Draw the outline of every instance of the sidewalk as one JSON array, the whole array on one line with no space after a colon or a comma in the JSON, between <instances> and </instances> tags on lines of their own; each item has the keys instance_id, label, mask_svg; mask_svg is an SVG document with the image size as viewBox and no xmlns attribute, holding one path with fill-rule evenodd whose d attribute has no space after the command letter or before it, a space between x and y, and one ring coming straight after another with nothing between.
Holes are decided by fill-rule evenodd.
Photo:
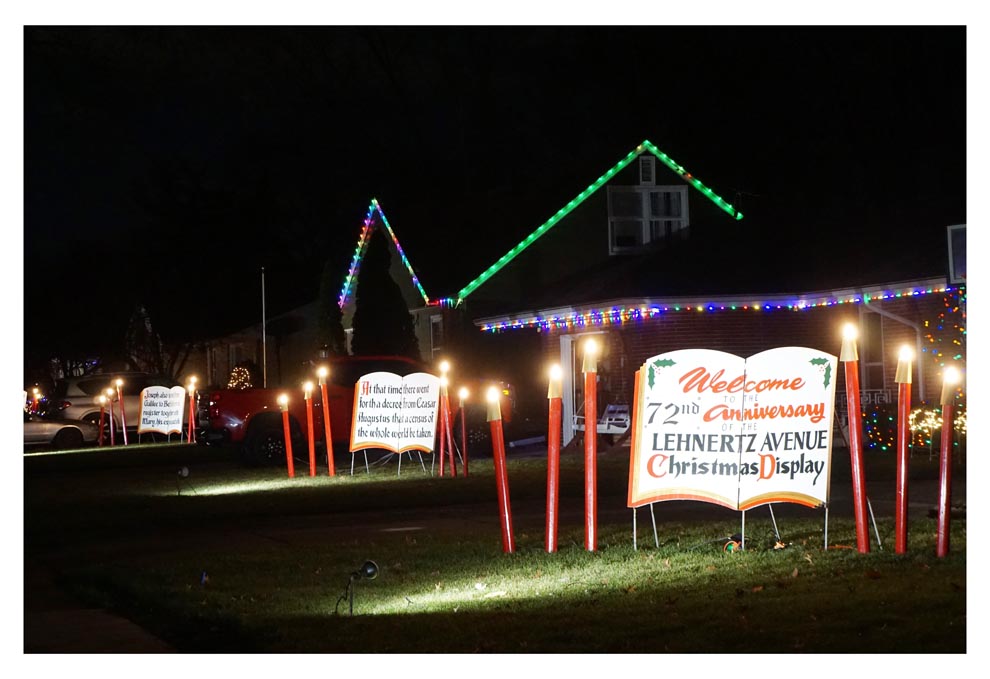
<instances>
[{"instance_id":1,"label":"sidewalk","mask_svg":"<svg viewBox=\"0 0 990 679\"><path fill-rule=\"evenodd\" d=\"M175 653L175 649L129 620L103 609L87 608L74 601L58 589L50 572L36 571L25 574L25 591L31 591L31 604L24 609L24 653L142 653Z\"/></svg>"}]
</instances>

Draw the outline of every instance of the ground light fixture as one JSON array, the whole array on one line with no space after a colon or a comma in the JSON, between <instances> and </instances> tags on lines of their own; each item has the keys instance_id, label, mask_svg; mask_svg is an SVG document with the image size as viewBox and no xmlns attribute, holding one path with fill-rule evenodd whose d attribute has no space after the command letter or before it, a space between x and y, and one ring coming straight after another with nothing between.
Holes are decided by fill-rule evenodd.
<instances>
[{"instance_id":1,"label":"ground light fixture","mask_svg":"<svg viewBox=\"0 0 990 679\"><path fill-rule=\"evenodd\" d=\"M379 571L377 563L371 560L367 560L360 568L350 574L346 588L337 601L334 613L337 614L340 605L346 598L349 602L349 615L353 617L354 591L354 582L361 580L372 580L378 577Z\"/></svg>"}]
</instances>

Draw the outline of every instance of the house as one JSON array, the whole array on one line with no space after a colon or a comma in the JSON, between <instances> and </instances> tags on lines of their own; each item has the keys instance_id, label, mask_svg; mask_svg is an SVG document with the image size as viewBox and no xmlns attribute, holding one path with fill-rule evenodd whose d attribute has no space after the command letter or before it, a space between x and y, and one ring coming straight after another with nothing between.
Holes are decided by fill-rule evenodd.
<instances>
[{"instance_id":1,"label":"house","mask_svg":"<svg viewBox=\"0 0 990 679\"><path fill-rule=\"evenodd\" d=\"M913 389L915 402L937 403L941 388L940 371L947 357L932 355L934 321L950 306L965 314L965 285L948 285L944 271L919 271L915 278L893 282L881 266L850 266L831 250L797 252L768 247L743 226L741 212L651 143L646 140L457 293L457 305L482 332L498 334L509 348L498 360L527 363L521 374L532 376L524 390L546 393L543 366L558 361L564 369L563 442L569 442L579 430L582 404L579 346L584 337L597 336L605 350L598 364L599 408L631 402L634 372L650 356L680 348L709 348L746 356L777 346L802 345L838 355L841 342L840 327L854 321L860 328L860 384L865 404L878 404L896 399L894 377L899 346L909 344L919 355ZM964 325L950 340L960 359L966 354ZM532 356L526 357L514 335L527 336ZM844 394L844 379L840 375L836 394Z\"/></svg>"}]
</instances>

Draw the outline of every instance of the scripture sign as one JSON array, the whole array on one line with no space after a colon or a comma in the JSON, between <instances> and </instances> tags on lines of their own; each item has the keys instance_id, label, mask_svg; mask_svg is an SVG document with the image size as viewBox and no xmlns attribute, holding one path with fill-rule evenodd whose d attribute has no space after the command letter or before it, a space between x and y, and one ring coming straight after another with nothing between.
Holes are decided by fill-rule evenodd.
<instances>
[{"instance_id":1,"label":"scripture sign","mask_svg":"<svg viewBox=\"0 0 990 679\"><path fill-rule=\"evenodd\" d=\"M180 386L169 388L162 386L151 386L141 391L138 433L156 432L165 434L182 433L182 425L185 407L186 390Z\"/></svg>"},{"instance_id":2,"label":"scripture sign","mask_svg":"<svg viewBox=\"0 0 990 679\"><path fill-rule=\"evenodd\" d=\"M782 347L757 354L747 359L723 352L699 349L668 352L648 359L636 374L628 502L629 508L666 500L699 500L741 510L773 502L790 502L812 507L822 506L828 499L837 357L817 350L799 347Z\"/></svg>"},{"instance_id":3,"label":"scripture sign","mask_svg":"<svg viewBox=\"0 0 990 679\"><path fill-rule=\"evenodd\" d=\"M438 377L425 373L414 373L403 377L389 372L375 372L363 376L355 383L355 390L350 443L350 452L371 448L380 448L398 453L414 450L433 452L436 431L440 386Z\"/></svg>"}]
</instances>

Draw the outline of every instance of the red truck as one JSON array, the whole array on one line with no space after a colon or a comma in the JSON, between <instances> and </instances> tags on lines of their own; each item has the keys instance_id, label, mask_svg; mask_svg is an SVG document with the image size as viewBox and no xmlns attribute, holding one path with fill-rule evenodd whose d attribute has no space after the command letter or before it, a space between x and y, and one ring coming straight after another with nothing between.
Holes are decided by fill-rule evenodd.
<instances>
[{"instance_id":1,"label":"red truck","mask_svg":"<svg viewBox=\"0 0 990 679\"><path fill-rule=\"evenodd\" d=\"M289 396L288 408L294 457L306 457L306 408L301 384L290 388L261 388L214 390L209 393L208 420L205 436L209 443L225 443L240 446L243 461L253 465L285 463L284 433L282 413L277 401L278 396L284 393ZM340 356L327 359L328 372L327 387L333 444L345 448L349 442L354 389L354 385L363 374L381 371L404 375L416 372L434 372L427 366L410 358L399 356ZM324 437L323 409L321 391L314 373L313 411L314 439L322 444Z\"/></svg>"}]
</instances>

